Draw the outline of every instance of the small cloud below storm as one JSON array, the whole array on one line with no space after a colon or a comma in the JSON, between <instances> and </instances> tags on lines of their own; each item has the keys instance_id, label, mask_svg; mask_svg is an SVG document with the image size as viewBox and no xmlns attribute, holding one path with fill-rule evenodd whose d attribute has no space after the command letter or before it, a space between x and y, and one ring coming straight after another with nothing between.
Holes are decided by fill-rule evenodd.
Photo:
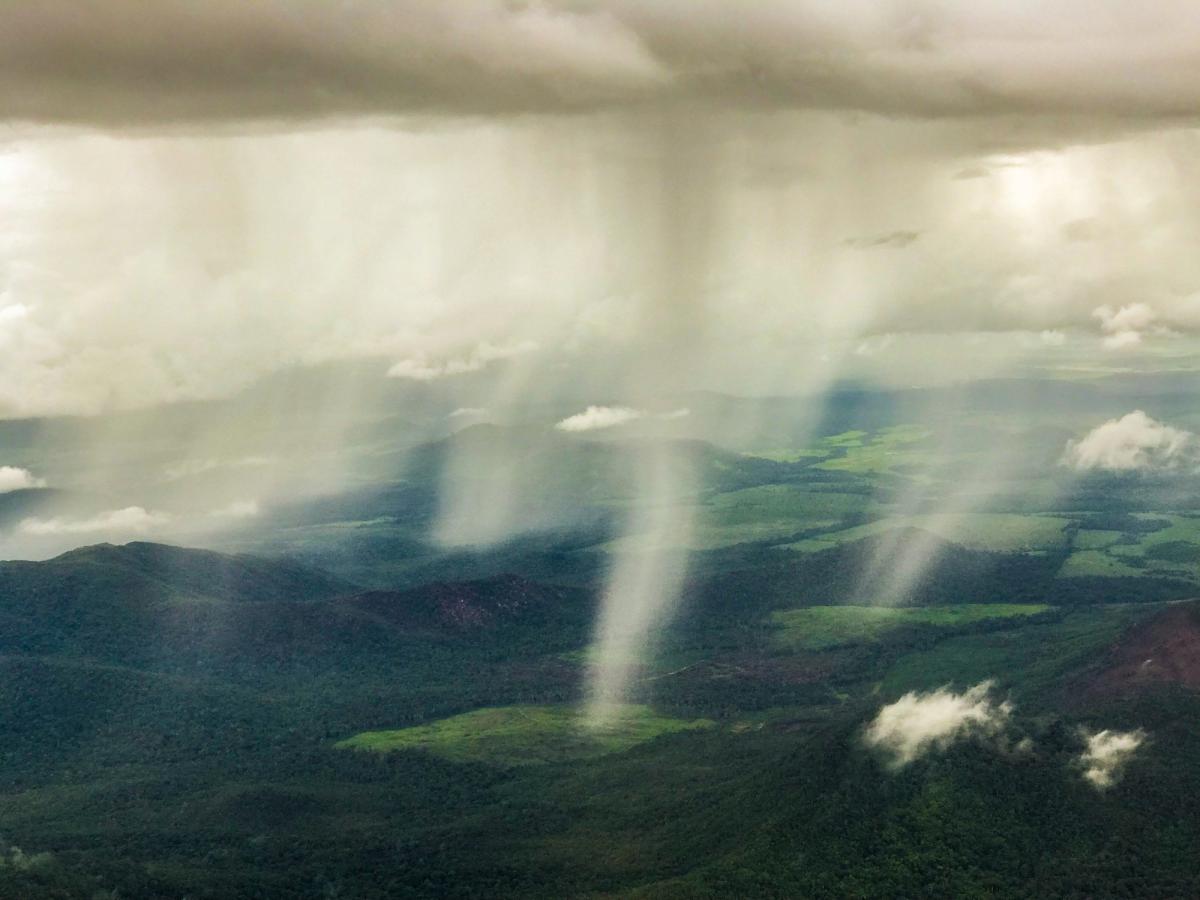
<instances>
[{"instance_id":1,"label":"small cloud below storm","mask_svg":"<svg viewBox=\"0 0 1200 900\"><path fill-rule=\"evenodd\" d=\"M1185 430L1174 428L1154 419L1141 410L1136 410L1118 419L1112 419L1094 429L1079 441L1069 441L1060 463L1079 472L1094 471L1126 472L1166 470L1197 462L1198 446L1196 435Z\"/></svg>"},{"instance_id":2,"label":"small cloud below storm","mask_svg":"<svg viewBox=\"0 0 1200 900\"><path fill-rule=\"evenodd\" d=\"M16 491L46 487L46 480L35 477L28 469L10 466L0 466L0 494L8 493Z\"/></svg>"},{"instance_id":3,"label":"small cloud below storm","mask_svg":"<svg viewBox=\"0 0 1200 900\"><path fill-rule=\"evenodd\" d=\"M1104 790L1113 785L1137 749L1143 745L1146 739L1146 733L1141 728L1132 731L1124 732L1105 730L1093 733L1083 732L1086 743L1086 749L1080 756L1079 760L1084 769L1084 778L1099 790Z\"/></svg>"},{"instance_id":4,"label":"small cloud below storm","mask_svg":"<svg viewBox=\"0 0 1200 900\"><path fill-rule=\"evenodd\" d=\"M682 408L667 412L654 414L638 409L622 406L600 406L592 405L582 412L569 417L557 423L554 428L562 431L576 433L610 428L645 419L654 419L662 421L678 420L690 416L690 410Z\"/></svg>"},{"instance_id":5,"label":"small cloud below storm","mask_svg":"<svg viewBox=\"0 0 1200 900\"><path fill-rule=\"evenodd\" d=\"M958 741L974 737L997 735L1009 721L1014 706L1008 701L994 702L990 696L994 683L989 680L980 683L962 693L955 693L946 686L930 692L910 692L891 704L884 706L867 728L863 738L868 746L881 750L890 757L890 766L895 769L904 767L932 750L943 750Z\"/></svg>"},{"instance_id":6,"label":"small cloud below storm","mask_svg":"<svg viewBox=\"0 0 1200 900\"><path fill-rule=\"evenodd\" d=\"M555 427L559 430L569 432L580 432L604 429L621 425L644 418L647 413L630 407L588 406L585 411L569 417L557 423Z\"/></svg>"},{"instance_id":7,"label":"small cloud below storm","mask_svg":"<svg viewBox=\"0 0 1200 900\"><path fill-rule=\"evenodd\" d=\"M18 527L20 531L28 535L41 536L114 532L142 534L169 523L172 517L164 513L148 511L140 506L131 506L113 510L82 518L59 517L49 518L31 518L23 520Z\"/></svg>"}]
</instances>

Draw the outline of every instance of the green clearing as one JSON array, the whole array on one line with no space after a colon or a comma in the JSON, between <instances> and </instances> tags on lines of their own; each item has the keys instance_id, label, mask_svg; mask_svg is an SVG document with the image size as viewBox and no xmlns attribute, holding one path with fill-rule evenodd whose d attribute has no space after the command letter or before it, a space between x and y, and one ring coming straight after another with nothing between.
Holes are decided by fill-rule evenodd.
<instances>
[{"instance_id":1,"label":"green clearing","mask_svg":"<svg viewBox=\"0 0 1200 900\"><path fill-rule=\"evenodd\" d=\"M1082 529L1077 532L1073 541L1073 549L1078 551L1091 550L1101 550L1111 546L1121 539L1122 533L1118 531Z\"/></svg>"},{"instance_id":2,"label":"green clearing","mask_svg":"<svg viewBox=\"0 0 1200 900\"><path fill-rule=\"evenodd\" d=\"M863 445L864 439L868 437L869 432L861 430L850 430L838 434L827 436L822 439L822 444L832 447L859 447Z\"/></svg>"},{"instance_id":3,"label":"green clearing","mask_svg":"<svg viewBox=\"0 0 1200 900\"><path fill-rule=\"evenodd\" d=\"M751 457L760 458L783 463L796 463L811 459L821 459L830 456L833 450L825 448L769 448L747 452L743 455Z\"/></svg>"},{"instance_id":4,"label":"green clearing","mask_svg":"<svg viewBox=\"0 0 1200 900\"><path fill-rule=\"evenodd\" d=\"M1082 550L1071 554L1058 572L1058 577L1064 578L1073 577L1137 577L1146 575L1145 570L1127 565L1110 554L1100 550Z\"/></svg>"},{"instance_id":5,"label":"green clearing","mask_svg":"<svg viewBox=\"0 0 1200 900\"><path fill-rule=\"evenodd\" d=\"M843 527L849 517L860 515L871 509L872 501L867 495L816 490L790 485L770 484L716 494L698 510L697 522L685 545L691 550L710 550L744 543L785 541L802 532ZM598 548L610 553L643 547L643 537L630 535L604 543Z\"/></svg>"},{"instance_id":6,"label":"green clearing","mask_svg":"<svg viewBox=\"0 0 1200 900\"><path fill-rule=\"evenodd\" d=\"M775 648L795 650L819 650L846 644L877 642L890 632L907 626L922 625L952 627L984 620L1033 615L1051 608L1041 604L964 604L951 606L904 608L850 606L811 607L773 612L770 622L780 629L771 637Z\"/></svg>"},{"instance_id":7,"label":"green clearing","mask_svg":"<svg viewBox=\"0 0 1200 900\"><path fill-rule=\"evenodd\" d=\"M1167 518L1171 523L1168 527L1139 535L1139 541L1135 544L1124 545L1113 551L1125 555L1144 555L1148 549L1161 544L1190 543L1200 546L1200 517L1173 515L1168 516L1139 514L1137 518Z\"/></svg>"},{"instance_id":8,"label":"green clearing","mask_svg":"<svg viewBox=\"0 0 1200 900\"><path fill-rule=\"evenodd\" d=\"M850 432L825 439L824 443L832 447L845 449L843 455L816 464L816 468L860 474L883 473L891 471L898 467L929 462L928 452L910 446L927 440L931 435L930 431L914 425L901 425L879 430L868 442L864 432Z\"/></svg>"},{"instance_id":9,"label":"green clearing","mask_svg":"<svg viewBox=\"0 0 1200 900\"><path fill-rule=\"evenodd\" d=\"M558 762L590 758L622 751L665 734L710 727L713 723L707 719L686 720L657 715L648 706L629 705L622 707L611 725L599 729L589 727L576 706L512 706L479 709L428 724L398 730L365 732L338 743L337 748L382 752L417 749L457 762L485 762L511 766Z\"/></svg>"},{"instance_id":10,"label":"green clearing","mask_svg":"<svg viewBox=\"0 0 1200 900\"><path fill-rule=\"evenodd\" d=\"M928 456L907 446L925 441L933 434L928 429L915 425L900 425L883 428L873 433L861 430L852 430L821 438L815 447L776 447L753 451L747 455L788 463L796 463L814 459L824 460L816 464L816 468L862 474L887 472L899 465L909 465L928 461Z\"/></svg>"},{"instance_id":11,"label":"green clearing","mask_svg":"<svg viewBox=\"0 0 1200 900\"><path fill-rule=\"evenodd\" d=\"M908 516L881 519L867 524L787 545L786 549L802 552L816 552L839 544L880 534L893 529L907 527L923 529L967 548L996 552L1020 552L1054 549L1064 546L1067 540L1065 529L1070 521L1064 518L1010 513L972 513L962 514Z\"/></svg>"},{"instance_id":12,"label":"green clearing","mask_svg":"<svg viewBox=\"0 0 1200 900\"><path fill-rule=\"evenodd\" d=\"M1200 560L1200 518L1182 515L1138 514L1139 518L1166 518L1171 523L1161 530L1133 535L1126 535L1113 531L1079 531L1074 542L1075 551L1067 560L1059 573L1060 577L1102 576L1109 577L1144 577L1148 575L1193 580L1200 578L1197 564Z\"/></svg>"},{"instance_id":13,"label":"green clearing","mask_svg":"<svg viewBox=\"0 0 1200 900\"><path fill-rule=\"evenodd\" d=\"M714 524L724 526L784 519L802 524L806 527L816 527L819 523L839 521L846 516L863 512L870 505L870 499L862 494L855 494L815 491L791 485L772 484L721 493L711 499L705 517Z\"/></svg>"}]
</instances>

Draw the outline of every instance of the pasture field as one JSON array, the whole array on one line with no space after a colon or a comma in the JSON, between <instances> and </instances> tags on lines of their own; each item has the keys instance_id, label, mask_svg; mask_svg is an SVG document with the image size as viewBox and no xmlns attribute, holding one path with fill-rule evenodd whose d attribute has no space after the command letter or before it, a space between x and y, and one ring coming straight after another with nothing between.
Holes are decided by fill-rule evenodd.
<instances>
[{"instance_id":1,"label":"pasture field","mask_svg":"<svg viewBox=\"0 0 1200 900\"><path fill-rule=\"evenodd\" d=\"M912 446L926 441L932 433L926 429L912 425L900 425L879 430L868 440L865 432L850 432L825 439L823 443L827 446L844 450L843 454L816 464L816 468L860 474L874 474L891 472L901 466L910 466L928 463L929 455L926 451Z\"/></svg>"},{"instance_id":2,"label":"pasture field","mask_svg":"<svg viewBox=\"0 0 1200 900\"><path fill-rule=\"evenodd\" d=\"M964 604L951 606L900 608L856 606L820 606L777 611L770 616L770 622L779 629L771 636L775 648L795 650L820 650L847 644L876 642L891 632L907 626L920 625L952 627L984 620L1035 615L1051 608L1042 604Z\"/></svg>"},{"instance_id":3,"label":"pasture field","mask_svg":"<svg viewBox=\"0 0 1200 900\"><path fill-rule=\"evenodd\" d=\"M1186 515L1136 514L1135 519L1167 520L1167 526L1154 531L1128 533L1104 530L1081 530L1076 533L1073 545L1075 551L1068 558L1059 573L1060 577L1143 577L1148 576L1167 577L1192 581L1200 580L1200 518Z\"/></svg>"},{"instance_id":4,"label":"pasture field","mask_svg":"<svg viewBox=\"0 0 1200 900\"><path fill-rule=\"evenodd\" d=\"M1094 550L1101 550L1110 547L1122 538L1122 532L1109 530L1080 529L1076 533L1072 543L1073 549L1077 551Z\"/></svg>"},{"instance_id":5,"label":"pasture field","mask_svg":"<svg viewBox=\"0 0 1200 900\"><path fill-rule=\"evenodd\" d=\"M874 506L868 495L811 489L806 486L769 484L716 494L696 510L696 523L685 544L689 550L708 550L748 543L778 543L788 541L800 533L841 528L870 510ZM597 549L612 552L642 546L641 535L628 535L604 543Z\"/></svg>"},{"instance_id":6,"label":"pasture field","mask_svg":"<svg viewBox=\"0 0 1200 900\"><path fill-rule=\"evenodd\" d=\"M1067 558L1058 574L1061 578L1080 577L1138 577L1146 574L1144 570L1128 565L1109 553L1102 550L1081 550L1073 553Z\"/></svg>"},{"instance_id":7,"label":"pasture field","mask_svg":"<svg viewBox=\"0 0 1200 900\"><path fill-rule=\"evenodd\" d=\"M665 734L712 726L712 721L704 719L686 720L658 715L645 705L628 705L623 707L612 724L601 729L590 728L576 706L518 706L479 709L423 725L397 730L363 732L337 744L338 748L383 752L399 750L422 750L455 762L482 762L512 766L579 760L621 751Z\"/></svg>"}]
</instances>

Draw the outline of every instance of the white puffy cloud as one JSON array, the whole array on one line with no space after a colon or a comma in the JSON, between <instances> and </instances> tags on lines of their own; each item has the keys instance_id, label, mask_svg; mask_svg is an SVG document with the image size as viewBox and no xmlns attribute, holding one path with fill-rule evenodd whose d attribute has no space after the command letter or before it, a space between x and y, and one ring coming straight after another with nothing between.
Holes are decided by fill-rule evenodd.
<instances>
[{"instance_id":1,"label":"white puffy cloud","mask_svg":"<svg viewBox=\"0 0 1200 900\"><path fill-rule=\"evenodd\" d=\"M868 745L882 750L891 757L891 765L896 768L904 767L932 749L942 749L959 740L974 736L995 734L1003 728L1010 718L1013 707L1009 701L995 702L989 697L994 682L985 681L961 693L955 693L947 687L924 693L910 692L891 704L884 706L866 729L864 739Z\"/></svg>"},{"instance_id":2,"label":"white puffy cloud","mask_svg":"<svg viewBox=\"0 0 1200 900\"><path fill-rule=\"evenodd\" d=\"M1114 783L1133 754L1146 741L1146 733L1141 729L1125 732L1114 731L1106 729L1095 733L1082 732L1086 742L1086 748L1079 760L1084 769L1084 777L1099 790L1104 790Z\"/></svg>"},{"instance_id":3,"label":"white puffy cloud","mask_svg":"<svg viewBox=\"0 0 1200 900\"><path fill-rule=\"evenodd\" d=\"M1116 309L1106 305L1095 309L1093 315L1099 322L1104 335L1103 346L1108 349L1119 349L1138 346L1142 343L1144 334L1155 332L1163 333L1170 331L1157 325L1158 316L1154 309L1146 303L1139 302L1122 306Z\"/></svg>"},{"instance_id":4,"label":"white puffy cloud","mask_svg":"<svg viewBox=\"0 0 1200 900\"><path fill-rule=\"evenodd\" d=\"M0 466L0 494L27 489L46 487L45 480L35 477L28 469L10 466Z\"/></svg>"},{"instance_id":5,"label":"white puffy cloud","mask_svg":"<svg viewBox=\"0 0 1200 900\"><path fill-rule=\"evenodd\" d=\"M582 432L609 428L640 420L675 421L688 417L691 413L689 408L681 408L659 413L652 413L639 409L623 406L603 406L591 405L585 410L560 421L554 426L559 430L570 432Z\"/></svg>"},{"instance_id":6,"label":"white puffy cloud","mask_svg":"<svg viewBox=\"0 0 1200 900\"><path fill-rule=\"evenodd\" d=\"M600 406L592 405L582 412L571 416L558 422L555 427L560 430L568 432L581 432L609 428L645 418L646 412L625 406Z\"/></svg>"},{"instance_id":7,"label":"white puffy cloud","mask_svg":"<svg viewBox=\"0 0 1200 900\"><path fill-rule=\"evenodd\" d=\"M109 532L142 534L168 524L172 517L164 513L148 511L141 506L132 506L105 512L92 516L79 518L57 517L44 519L35 517L23 520L18 529L25 534L36 536L67 535Z\"/></svg>"},{"instance_id":8,"label":"white puffy cloud","mask_svg":"<svg viewBox=\"0 0 1200 900\"><path fill-rule=\"evenodd\" d=\"M1068 442L1061 463L1078 471L1149 471L1173 468L1196 462L1199 450L1196 435L1167 425L1154 419L1141 410L1136 410L1118 419L1112 419L1095 428L1080 440Z\"/></svg>"}]
</instances>

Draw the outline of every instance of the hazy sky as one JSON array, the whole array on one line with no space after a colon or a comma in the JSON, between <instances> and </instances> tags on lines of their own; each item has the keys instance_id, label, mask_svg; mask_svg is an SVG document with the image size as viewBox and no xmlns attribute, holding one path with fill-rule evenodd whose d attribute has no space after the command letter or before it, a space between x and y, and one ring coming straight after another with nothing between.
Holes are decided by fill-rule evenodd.
<instances>
[{"instance_id":1,"label":"hazy sky","mask_svg":"<svg viewBox=\"0 0 1200 900\"><path fill-rule=\"evenodd\" d=\"M858 373L902 382L963 377L1036 366L1075 372L1192 364L1200 317L1200 15L1193 2L755 2L396 2L9 0L0 7L0 416L93 411L226 393L275 368L345 356L380 355L380 377L445 378L510 359L552 378L565 367L629 358L631 378L657 386L786 391Z\"/></svg>"}]
</instances>

